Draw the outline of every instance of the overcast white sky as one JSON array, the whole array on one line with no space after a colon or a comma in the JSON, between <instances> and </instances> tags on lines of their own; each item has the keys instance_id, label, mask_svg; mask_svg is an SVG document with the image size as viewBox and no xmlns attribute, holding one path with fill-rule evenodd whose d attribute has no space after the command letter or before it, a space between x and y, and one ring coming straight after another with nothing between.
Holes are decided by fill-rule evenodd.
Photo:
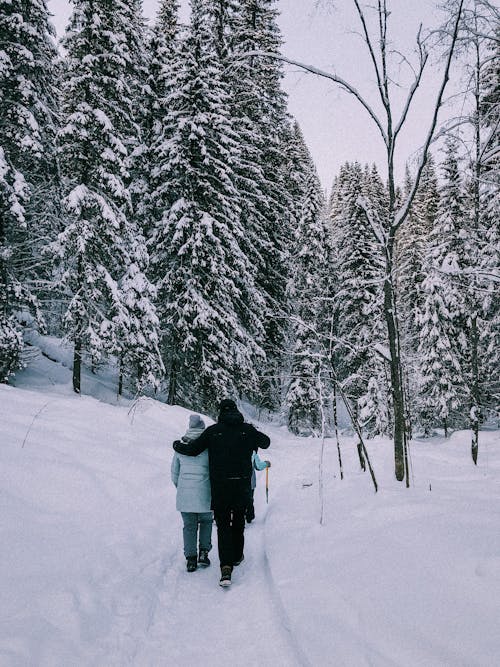
<instances>
[{"instance_id":1,"label":"overcast white sky","mask_svg":"<svg viewBox=\"0 0 500 667\"><path fill-rule=\"evenodd\" d=\"M333 82L307 74L287 65L284 86L289 95L289 108L300 124L315 161L324 187L329 188L342 163L348 159L377 164L384 176L385 153L381 138L366 112L362 110L352 97L340 91ZM374 106L378 103L374 83L374 76L360 36L356 32L359 28L351 0L279 0L278 5L281 12L280 25L284 40L283 53L288 57L337 74L353 83ZM433 0L393 0L389 2L391 10L390 25L393 48L410 57L415 44L415 38L420 22L426 27L434 27L439 20ZM423 142L438 79L436 70L430 69L426 83L416 97L414 111L409 117L406 131L401 134L401 141L396 157L398 176L402 179L405 161L413 156ZM71 10L69 0L48 0L58 34L62 35ZM146 17L153 18L158 5L158 0L143 0ZM408 81L408 69L402 65L398 74ZM188 0L181 0L186 18Z\"/></svg>"}]
</instances>

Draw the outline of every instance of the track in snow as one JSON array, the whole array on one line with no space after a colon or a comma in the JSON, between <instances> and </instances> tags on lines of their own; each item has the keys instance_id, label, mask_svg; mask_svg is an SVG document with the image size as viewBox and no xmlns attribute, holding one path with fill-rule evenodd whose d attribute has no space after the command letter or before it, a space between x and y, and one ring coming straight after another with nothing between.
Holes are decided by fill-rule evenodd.
<instances>
[{"instance_id":1,"label":"track in snow","mask_svg":"<svg viewBox=\"0 0 500 667\"><path fill-rule=\"evenodd\" d=\"M219 573L217 547L211 551L212 566L187 574L182 549L180 516L177 520L179 539L176 550L162 561L155 561L148 570L139 575L148 579L148 584L142 583L141 591L148 591L149 600L138 600L137 607L129 612L128 627L121 626L125 635L116 647L118 651L111 664L128 664L141 667L169 665L180 667L202 664L209 666L230 665L236 667L263 667L281 665L289 667L305 667L309 664L293 637L278 592L274 586L265 551L264 532L265 505L256 501L257 520L245 529L245 561L233 571L233 585L225 591L218 586ZM216 525L211 540L216 543ZM151 586L152 581L157 581L157 588Z\"/></svg>"}]
</instances>

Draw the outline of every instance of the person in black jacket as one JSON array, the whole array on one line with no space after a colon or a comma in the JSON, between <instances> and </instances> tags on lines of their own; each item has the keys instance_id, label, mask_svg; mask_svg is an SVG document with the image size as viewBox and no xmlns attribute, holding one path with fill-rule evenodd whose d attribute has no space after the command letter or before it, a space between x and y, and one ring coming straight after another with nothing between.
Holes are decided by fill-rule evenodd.
<instances>
[{"instance_id":1,"label":"person in black jacket","mask_svg":"<svg viewBox=\"0 0 500 667\"><path fill-rule=\"evenodd\" d=\"M233 566L240 564L243 559L245 518L246 510L251 501L252 454L259 448L267 449L271 443L269 437L256 429L253 425L246 423L233 400L225 399L220 403L217 423L209 427L196 439L188 443L174 441L174 450L185 455L196 456L208 448L212 506L217 527L219 556L221 571L220 585L225 586L230 585Z\"/></svg>"}]
</instances>

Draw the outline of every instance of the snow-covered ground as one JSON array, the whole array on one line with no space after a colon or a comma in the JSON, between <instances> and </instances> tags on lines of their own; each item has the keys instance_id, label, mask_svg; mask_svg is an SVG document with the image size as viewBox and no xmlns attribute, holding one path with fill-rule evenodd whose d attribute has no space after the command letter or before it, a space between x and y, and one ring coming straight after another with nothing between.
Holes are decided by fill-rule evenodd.
<instances>
[{"instance_id":1,"label":"snow-covered ground","mask_svg":"<svg viewBox=\"0 0 500 667\"><path fill-rule=\"evenodd\" d=\"M393 481L391 444L383 438L367 443L381 490L375 495L368 473L360 472L353 439L342 437L345 479L339 479L336 445L326 440L324 472L324 522L321 526L318 480L319 440L294 438L275 424L260 425L272 437L269 505L265 501L263 472L259 474L256 502L257 520L246 531L245 562L235 570L230 590L219 588L216 546L211 553L213 567L190 574L185 571L180 516L175 510L175 490L170 482L171 442L185 431L188 411L147 399L131 410L129 401L114 405L112 379L86 375L84 389L102 398L71 395L68 363L53 340L51 357L63 360L66 366L39 355L16 380L16 387L0 385L0 663L1 667L148 666L291 666L497 666L500 659L500 433L482 432L478 467L473 466L469 453L469 433L456 433L448 440L414 441L411 451L413 478L410 490Z\"/></svg>"}]
</instances>

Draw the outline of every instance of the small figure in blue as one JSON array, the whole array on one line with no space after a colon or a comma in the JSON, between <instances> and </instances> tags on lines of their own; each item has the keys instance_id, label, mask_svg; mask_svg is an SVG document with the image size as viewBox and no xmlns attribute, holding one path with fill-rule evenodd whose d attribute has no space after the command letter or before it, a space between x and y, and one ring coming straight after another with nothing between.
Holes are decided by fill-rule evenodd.
<instances>
[{"instance_id":1,"label":"small figure in blue","mask_svg":"<svg viewBox=\"0 0 500 667\"><path fill-rule=\"evenodd\" d=\"M183 523L184 554L186 558L186 568L188 572L194 572L199 565L204 566L210 566L208 554L212 547L211 540L213 517L211 509L211 489L210 485L208 452L204 450L197 456L188 456L175 452L172 460L171 471L171 478L177 489L176 500L176 509L181 512ZM205 425L199 414L192 414L189 418L189 428L180 441L187 444L199 437L205 429Z\"/></svg>"},{"instance_id":2,"label":"small figure in blue","mask_svg":"<svg viewBox=\"0 0 500 667\"><path fill-rule=\"evenodd\" d=\"M254 494L256 486L256 475L255 471L261 471L272 466L269 460L261 460L256 451L252 456L252 466L251 489L251 501L248 506L246 510L246 519L247 523L251 523L255 518L254 498Z\"/></svg>"}]
</instances>

